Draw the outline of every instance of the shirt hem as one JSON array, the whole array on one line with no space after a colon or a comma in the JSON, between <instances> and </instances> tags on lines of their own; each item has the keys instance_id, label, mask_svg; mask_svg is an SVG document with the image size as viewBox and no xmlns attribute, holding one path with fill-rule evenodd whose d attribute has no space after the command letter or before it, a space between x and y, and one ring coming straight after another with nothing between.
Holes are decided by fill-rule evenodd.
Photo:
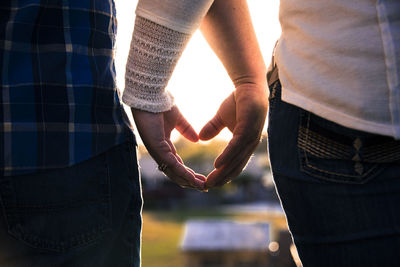
<instances>
[{"instance_id":1,"label":"shirt hem","mask_svg":"<svg viewBox=\"0 0 400 267\"><path fill-rule=\"evenodd\" d=\"M331 121L346 127L375 134L376 134L394 137L396 139L400 139L400 126L397 127L390 125L368 121L355 117L349 115L316 102L313 102L303 96L297 94L289 90L282 89L282 100L287 103L292 104L317 115Z\"/></svg>"}]
</instances>

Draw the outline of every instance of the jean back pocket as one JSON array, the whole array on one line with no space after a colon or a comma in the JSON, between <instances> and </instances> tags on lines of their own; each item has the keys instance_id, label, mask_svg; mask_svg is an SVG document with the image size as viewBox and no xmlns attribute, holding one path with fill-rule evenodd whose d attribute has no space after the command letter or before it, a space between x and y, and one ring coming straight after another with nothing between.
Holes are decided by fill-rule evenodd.
<instances>
[{"instance_id":1,"label":"jean back pocket","mask_svg":"<svg viewBox=\"0 0 400 267\"><path fill-rule=\"evenodd\" d=\"M78 247L90 244L102 237L104 233L109 230L111 225L109 176L104 154L85 162L66 168L25 175L0 178L0 195L9 233L16 238L34 248L59 252L63 252Z\"/></svg>"},{"instance_id":2,"label":"jean back pocket","mask_svg":"<svg viewBox=\"0 0 400 267\"><path fill-rule=\"evenodd\" d=\"M317 116L307 111L302 110L297 140L300 162L302 171L314 177L327 181L354 184L362 184L375 177L384 169L386 164L400 161L400 142L392 138L350 129Z\"/></svg>"}]
</instances>

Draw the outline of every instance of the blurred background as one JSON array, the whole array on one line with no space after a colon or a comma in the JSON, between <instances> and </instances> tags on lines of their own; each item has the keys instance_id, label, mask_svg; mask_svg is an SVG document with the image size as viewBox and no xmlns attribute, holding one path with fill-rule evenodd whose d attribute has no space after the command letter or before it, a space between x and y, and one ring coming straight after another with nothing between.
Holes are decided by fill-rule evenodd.
<instances>
[{"instance_id":1,"label":"blurred background","mask_svg":"<svg viewBox=\"0 0 400 267\"><path fill-rule=\"evenodd\" d=\"M210 190L207 194L188 189L183 189L171 182L157 170L157 166L139 140L139 160L141 168L144 201L143 217L144 221L143 232L142 266L147 267L160 266L221 267L296 266L300 266L286 224L286 220L276 195L271 175L267 151L265 132L263 139L243 173L231 183L221 188ZM181 111L198 132L206 122L213 117L220 104L234 89L232 84L224 68L205 41L200 32L196 32L192 38L177 66L167 89L172 92ZM273 47L280 34L278 15L279 1L248 0L250 12L265 62L269 64ZM181 138L176 132L173 137L178 152L188 166L200 173L207 174L213 169L213 162L231 137L230 131L224 130L219 136L210 142L191 143ZM117 9L118 27L116 60L118 88L123 92L125 68L135 16L134 11L138 1L115 0Z\"/></svg>"}]
</instances>

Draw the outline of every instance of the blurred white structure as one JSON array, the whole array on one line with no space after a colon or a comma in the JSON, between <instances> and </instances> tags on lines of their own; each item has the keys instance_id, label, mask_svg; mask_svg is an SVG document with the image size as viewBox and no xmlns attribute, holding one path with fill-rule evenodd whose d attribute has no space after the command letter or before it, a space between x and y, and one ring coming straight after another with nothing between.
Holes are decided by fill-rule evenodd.
<instances>
[{"instance_id":1,"label":"blurred white structure","mask_svg":"<svg viewBox=\"0 0 400 267\"><path fill-rule=\"evenodd\" d=\"M181 247L185 257L185 266L196 267L223 267L244 266L248 267L257 266L266 266L268 262L270 237L269 223L244 223L221 220L192 220L187 222Z\"/></svg>"}]
</instances>

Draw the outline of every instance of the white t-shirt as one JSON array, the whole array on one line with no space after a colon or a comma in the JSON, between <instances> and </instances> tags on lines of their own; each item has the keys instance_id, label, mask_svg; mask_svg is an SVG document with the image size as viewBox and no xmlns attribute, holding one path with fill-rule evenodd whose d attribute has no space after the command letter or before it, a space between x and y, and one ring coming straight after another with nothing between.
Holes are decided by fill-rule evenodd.
<instances>
[{"instance_id":1,"label":"white t-shirt","mask_svg":"<svg viewBox=\"0 0 400 267\"><path fill-rule=\"evenodd\" d=\"M280 20L282 28L282 34L276 49L276 60L279 70L279 75L282 86L282 99L286 102L293 104L327 119L348 127L369 132L400 138L400 1L396 0L301 0L281 0L280 11Z\"/></svg>"}]
</instances>

